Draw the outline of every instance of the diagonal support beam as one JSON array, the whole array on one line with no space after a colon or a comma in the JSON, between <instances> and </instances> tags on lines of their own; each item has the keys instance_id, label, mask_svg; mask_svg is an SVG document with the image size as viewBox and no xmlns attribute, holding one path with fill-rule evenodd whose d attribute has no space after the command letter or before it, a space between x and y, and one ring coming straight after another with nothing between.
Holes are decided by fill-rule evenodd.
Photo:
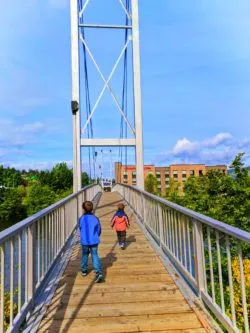
<instances>
[{"instance_id":1,"label":"diagonal support beam","mask_svg":"<svg viewBox=\"0 0 250 333\"><path fill-rule=\"evenodd\" d=\"M79 18L81 18L82 17L85 10L90 0L86 0L82 8L79 13Z\"/></svg>"},{"instance_id":2,"label":"diagonal support beam","mask_svg":"<svg viewBox=\"0 0 250 333\"><path fill-rule=\"evenodd\" d=\"M121 5L129 20L131 20L131 16L129 12L127 10L124 4L123 0L119 0L119 1Z\"/></svg>"},{"instance_id":3,"label":"diagonal support beam","mask_svg":"<svg viewBox=\"0 0 250 333\"><path fill-rule=\"evenodd\" d=\"M112 77L123 55L129 44L130 40L127 40L127 42L123 48L112 70L101 92L98 97L96 102L87 120L82 129L82 133L83 135L89 123L92 118L94 113L97 108L100 101L106 89L108 84ZM80 37L83 43L83 38L81 34Z\"/></svg>"},{"instance_id":4,"label":"diagonal support beam","mask_svg":"<svg viewBox=\"0 0 250 333\"><path fill-rule=\"evenodd\" d=\"M103 74L94 57L82 35L80 35L80 39L84 45L88 53L101 77L105 84L102 92L97 105L98 105L101 98L107 86L108 90L109 88L110 93L114 100L120 112L127 124L131 131L133 135L135 135L135 131L131 125L128 119L124 113L121 106L112 89L109 83L109 80L106 80ZM90 113L89 120L88 118L87 122L88 124L93 114L91 115ZM127 47L127 42L126 44L126 48L123 48L124 52ZM83 127L85 131L87 125ZM121 56L117 59L120 61ZM119 63L117 63L116 68L118 64Z\"/></svg>"}]
</instances>

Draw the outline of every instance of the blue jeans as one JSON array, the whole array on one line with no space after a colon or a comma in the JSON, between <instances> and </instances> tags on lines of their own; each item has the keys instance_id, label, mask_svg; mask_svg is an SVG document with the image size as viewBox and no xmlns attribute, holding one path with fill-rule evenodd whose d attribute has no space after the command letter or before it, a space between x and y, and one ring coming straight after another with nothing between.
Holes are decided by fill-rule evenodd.
<instances>
[{"instance_id":1,"label":"blue jeans","mask_svg":"<svg viewBox=\"0 0 250 333\"><path fill-rule=\"evenodd\" d=\"M91 253L92 263L94 270L97 273L102 273L102 268L99 256L98 255L98 245L94 245L88 246L82 245L82 258L81 267L82 271L87 271L88 263L88 259L89 253Z\"/></svg>"}]
</instances>

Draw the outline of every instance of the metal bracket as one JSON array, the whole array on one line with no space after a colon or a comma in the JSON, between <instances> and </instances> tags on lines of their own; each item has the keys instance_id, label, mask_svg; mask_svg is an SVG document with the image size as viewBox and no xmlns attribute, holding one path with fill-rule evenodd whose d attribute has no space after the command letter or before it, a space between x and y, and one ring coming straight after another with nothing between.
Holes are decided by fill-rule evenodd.
<instances>
[{"instance_id":1,"label":"metal bracket","mask_svg":"<svg viewBox=\"0 0 250 333\"><path fill-rule=\"evenodd\" d=\"M75 115L79 110L79 103L76 101L71 101L71 106L72 114Z\"/></svg>"}]
</instances>

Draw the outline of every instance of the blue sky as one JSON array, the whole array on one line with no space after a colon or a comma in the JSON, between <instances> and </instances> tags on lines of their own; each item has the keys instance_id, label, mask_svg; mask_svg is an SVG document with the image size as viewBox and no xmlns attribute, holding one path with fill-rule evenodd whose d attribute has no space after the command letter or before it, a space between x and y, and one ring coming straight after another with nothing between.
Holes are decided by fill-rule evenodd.
<instances>
[{"instance_id":1,"label":"blue sky","mask_svg":"<svg viewBox=\"0 0 250 333\"><path fill-rule=\"evenodd\" d=\"M218 163L229 163L238 151L246 151L246 162L250 164L250 135L249 131L250 115L250 6L249 0L198 0L175 1L163 0L140 0L141 73L142 77L143 118L145 162L163 165L179 162L189 162L213 164ZM0 163L11 166L47 168L60 161L66 161L70 164L72 157L72 131L70 105L71 95L70 27L69 10L69 0L27 0L23 2L13 0L1 4L0 21ZM92 31L86 37L92 51L107 77L123 45L123 34L111 32L109 36L103 32L98 35ZM119 134L119 113L108 93L106 93L93 119L96 137L100 136L109 137ZM118 0L91 0L86 11L86 22L124 23L124 15ZM89 60L89 66L92 102L96 98L102 87L102 82ZM121 65L111 83L115 92L121 97ZM83 166L87 169L87 154L83 151ZM129 161L133 163L133 151L129 151ZM113 160L117 159L117 152L113 150ZM104 160L108 163L108 152Z\"/></svg>"}]
</instances>

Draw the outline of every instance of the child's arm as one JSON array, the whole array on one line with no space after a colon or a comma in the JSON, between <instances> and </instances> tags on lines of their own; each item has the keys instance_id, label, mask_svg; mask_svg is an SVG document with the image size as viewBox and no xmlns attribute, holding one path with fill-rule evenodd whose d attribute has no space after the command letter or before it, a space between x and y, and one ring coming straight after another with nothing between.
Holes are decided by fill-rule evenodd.
<instances>
[{"instance_id":1,"label":"child's arm","mask_svg":"<svg viewBox=\"0 0 250 333\"><path fill-rule=\"evenodd\" d=\"M125 214L126 218L126 222L128 226L130 226L130 222L128 217L126 213Z\"/></svg>"},{"instance_id":2,"label":"child's arm","mask_svg":"<svg viewBox=\"0 0 250 333\"><path fill-rule=\"evenodd\" d=\"M100 237L102 230L100 220L97 218L98 222L98 234Z\"/></svg>"},{"instance_id":3,"label":"child's arm","mask_svg":"<svg viewBox=\"0 0 250 333\"><path fill-rule=\"evenodd\" d=\"M126 215L126 224L129 229L129 227L130 225L128 217Z\"/></svg>"},{"instance_id":4,"label":"child's arm","mask_svg":"<svg viewBox=\"0 0 250 333\"><path fill-rule=\"evenodd\" d=\"M116 215L114 215L113 219L112 219L110 224L111 228L113 228L116 222Z\"/></svg>"},{"instance_id":5,"label":"child's arm","mask_svg":"<svg viewBox=\"0 0 250 333\"><path fill-rule=\"evenodd\" d=\"M80 217L78 221L78 225L81 232L81 221L82 217Z\"/></svg>"}]
</instances>

